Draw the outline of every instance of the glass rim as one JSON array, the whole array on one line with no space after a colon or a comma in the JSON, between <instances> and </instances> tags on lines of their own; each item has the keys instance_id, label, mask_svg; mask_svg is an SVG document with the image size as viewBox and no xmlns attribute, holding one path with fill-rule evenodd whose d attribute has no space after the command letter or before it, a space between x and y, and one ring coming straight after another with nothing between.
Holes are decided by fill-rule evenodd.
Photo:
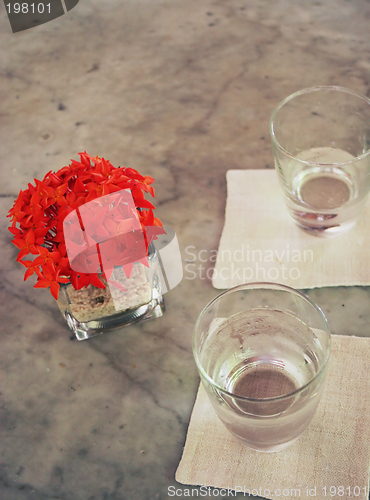
<instances>
[{"instance_id":1,"label":"glass rim","mask_svg":"<svg viewBox=\"0 0 370 500\"><path fill-rule=\"evenodd\" d=\"M322 86L317 86L305 88L295 92L284 99L276 106L271 116L269 124L269 129L272 142L280 151L284 153L292 159L293 159L307 165L327 165L329 164L322 164L300 159L293 155L280 144L276 137L274 127L274 121L277 114L283 106L293 99L302 95L319 91L335 91L340 93L349 94L359 98L370 106L370 99L358 92L345 87L337 86L324 85ZM339 166L351 164L359 161L370 155L370 147L365 152L351 160L330 164L329 165L334 165Z\"/></svg>"},{"instance_id":2,"label":"glass rim","mask_svg":"<svg viewBox=\"0 0 370 500\"><path fill-rule=\"evenodd\" d=\"M228 396L236 399L240 401L256 403L265 403L285 400L303 391L313 383L320 376L327 366L330 355L331 347L331 334L327 318L319 306L303 293L289 286L277 283L267 282L252 282L233 287L222 292L210 301L203 309L199 315L195 325L192 341L192 350L196 365L200 375L204 377L210 385L222 393ZM321 367L317 372L307 383L295 390L281 396L277 396L266 398L251 398L234 394L217 384L208 374L203 367L196 351L196 336L202 319L207 311L217 302L221 300L224 296L247 289L253 290L254 289L274 289L295 294L311 305L317 311L321 317L326 327L325 332L328 338L328 345L326 351L326 355Z\"/></svg>"}]
</instances>

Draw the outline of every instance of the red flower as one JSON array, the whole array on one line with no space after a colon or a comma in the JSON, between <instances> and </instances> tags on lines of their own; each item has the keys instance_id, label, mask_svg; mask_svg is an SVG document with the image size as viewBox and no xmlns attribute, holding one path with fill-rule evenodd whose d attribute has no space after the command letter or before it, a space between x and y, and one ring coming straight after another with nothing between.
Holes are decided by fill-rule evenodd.
<instances>
[{"instance_id":1,"label":"red flower","mask_svg":"<svg viewBox=\"0 0 370 500\"><path fill-rule=\"evenodd\" d=\"M79 154L81 161L71 160L70 164L55 172L47 172L42 181L35 179L35 185L28 183L28 189L20 192L8 214L12 224L9 229L13 235L13 244L20 250L17 259L26 267L25 280L34 274L38 277L35 288L50 287L51 293L57 299L61 283L71 282L76 289L91 285L100 288L105 288L105 284L100 280L99 275L103 274L109 279L115 266L122 265L126 276L130 277L133 264L133 254L138 258L134 260L148 265L146 258L149 244L160 234L164 232L162 224L153 214L154 205L145 198L144 193L155 195L152 185L154 179L149 176L143 176L132 168L116 168L105 158L93 157L84 152ZM85 204L116 192L117 196L114 209L103 202L91 219L88 237L109 250L109 258L99 250L95 256L93 247L79 254L86 238L77 233L82 230L79 224L75 229L76 239L72 240L81 263L85 264L86 270L92 269L98 272L87 273L74 271L67 257L67 251L63 228L64 221L69 214ZM119 203L121 195L118 191L131 190L132 197L137 213L130 215L127 203ZM22 260L28 253L36 256L34 260Z\"/></svg>"},{"instance_id":2,"label":"red flower","mask_svg":"<svg viewBox=\"0 0 370 500\"><path fill-rule=\"evenodd\" d=\"M60 288L60 283L68 283L70 279L64 278L59 276L61 270L55 271L46 265L43 269L42 277L39 277L37 283L33 286L36 288L46 288L50 287L50 290L55 299L57 300Z\"/></svg>"},{"instance_id":3,"label":"red flower","mask_svg":"<svg viewBox=\"0 0 370 500\"><path fill-rule=\"evenodd\" d=\"M68 188L68 184L66 183L62 185L55 188L44 186L44 190L46 193L48 198L47 202L47 206L54 205L52 204L57 204L61 206L65 206L69 204L68 203L63 195L65 194Z\"/></svg>"},{"instance_id":4,"label":"red flower","mask_svg":"<svg viewBox=\"0 0 370 500\"><path fill-rule=\"evenodd\" d=\"M27 267L27 270L24 277L24 281L25 281L31 276L35 273L39 275L38 276L42 277L39 273L39 266L37 263L36 265L34 261L22 261L21 259L20 263Z\"/></svg>"},{"instance_id":5,"label":"red flower","mask_svg":"<svg viewBox=\"0 0 370 500\"><path fill-rule=\"evenodd\" d=\"M24 257L24 256L29 254L30 253L35 254L39 253L35 245L35 236L33 231L31 230L26 236L23 240L23 238L15 238L12 243L20 249L20 251L17 258L18 261Z\"/></svg>"},{"instance_id":6,"label":"red flower","mask_svg":"<svg viewBox=\"0 0 370 500\"><path fill-rule=\"evenodd\" d=\"M22 210L24 204L22 198L23 193L24 192L20 191L19 195L12 209L8 212L8 217L11 217L12 222L19 222L24 218L26 214Z\"/></svg>"}]
</instances>

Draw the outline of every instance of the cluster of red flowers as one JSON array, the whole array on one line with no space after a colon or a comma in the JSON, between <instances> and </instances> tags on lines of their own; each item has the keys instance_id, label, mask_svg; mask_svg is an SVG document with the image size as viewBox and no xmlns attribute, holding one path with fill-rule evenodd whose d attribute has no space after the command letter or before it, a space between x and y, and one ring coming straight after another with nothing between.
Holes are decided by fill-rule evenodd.
<instances>
[{"instance_id":1,"label":"cluster of red flowers","mask_svg":"<svg viewBox=\"0 0 370 500\"><path fill-rule=\"evenodd\" d=\"M104 274L106 279L110 279L101 267L97 272L80 273L70 266L63 228L64 219L73 211L87 203L109 194L129 189L136 209L147 252L148 246L158 233L164 232L161 221L153 215L154 206L144 197L144 193L149 193L154 197L154 190L151 185L154 181L153 177L140 175L136 170L129 168L116 168L104 158L92 157L85 152L79 154L80 161L72 160L70 164L55 172L48 172L42 181L35 179L35 185L28 183L28 189L21 191L8 215L11 219L12 225L9 229L14 236L13 243L20 251L17 258L26 268L25 280L35 273L37 277L36 288L50 288L52 294L57 300L61 283L71 282L76 290L89 285L105 289L105 285L99 278L100 273ZM34 260L22 260L27 254L34 254ZM157 231L148 231L149 228L157 228Z\"/></svg>"}]
</instances>

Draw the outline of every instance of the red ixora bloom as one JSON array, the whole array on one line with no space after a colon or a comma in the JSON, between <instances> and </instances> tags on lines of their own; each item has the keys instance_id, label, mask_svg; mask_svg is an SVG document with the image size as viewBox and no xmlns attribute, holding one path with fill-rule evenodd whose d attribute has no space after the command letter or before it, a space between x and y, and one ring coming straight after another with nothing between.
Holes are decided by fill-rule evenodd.
<instances>
[{"instance_id":1,"label":"red ixora bloom","mask_svg":"<svg viewBox=\"0 0 370 500\"><path fill-rule=\"evenodd\" d=\"M140 224L143 244L147 255L149 244L155 239L157 234L164 233L162 222L152 214L154 207L143 195L147 193L154 197L153 178L149 176L143 176L131 168L114 167L110 161L84 153L79 153L80 161L72 160L70 164L55 172L48 172L42 181L35 179L35 185L28 183L28 189L21 191L7 215L13 223L9 229L14 237L12 243L20 250L17 259L26 267L25 280L35 273L37 277L36 288L48 288L57 300L61 283L71 282L75 290L90 285L101 288L106 288L99 276L103 275L108 282L114 265L121 265L129 278L133 262L124 257L133 253L133 245L137 243L132 235L115 238L115 250L110 256L109 268L107 272L97 264L89 268L97 272L84 273L74 270L69 262L63 228L63 221L69 214L85 204L103 196L123 190L130 190ZM96 238L104 234L105 226L110 234L115 234L117 227L121 231L130 224L124 217L124 207L118 209L108 222L107 206L102 205L101 212L95 216ZM25 256L30 254L34 256L33 260L22 260ZM80 258L89 260L89 253Z\"/></svg>"}]
</instances>

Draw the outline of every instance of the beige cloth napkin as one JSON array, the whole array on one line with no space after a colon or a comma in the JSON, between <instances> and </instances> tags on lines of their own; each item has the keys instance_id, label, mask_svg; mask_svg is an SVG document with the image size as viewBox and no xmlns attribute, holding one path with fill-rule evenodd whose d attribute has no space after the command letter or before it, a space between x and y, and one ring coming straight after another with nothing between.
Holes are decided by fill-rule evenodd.
<instances>
[{"instance_id":1,"label":"beige cloth napkin","mask_svg":"<svg viewBox=\"0 0 370 500\"><path fill-rule=\"evenodd\" d=\"M227 174L227 188L228 192L224 227L217 255L217 259L212 281L214 287L225 289L247 282L266 281L282 283L295 288L308 288L347 285L370 285L370 197L356 226L346 233L333 238L318 238L305 233L297 227L289 214L280 188L275 170L229 170Z\"/></svg>"},{"instance_id":2,"label":"beige cloth napkin","mask_svg":"<svg viewBox=\"0 0 370 500\"><path fill-rule=\"evenodd\" d=\"M275 500L296 498L321 500L336 499L368 499L370 455L370 378L369 374L370 340L365 338L332 335L332 349L324 392L317 411L308 429L290 448L276 453L259 453L249 449L230 434L218 418L201 384L192 414L182 458L176 473L176 480L182 484L203 485L226 489L220 493L228 494L227 489L249 493Z\"/></svg>"}]
</instances>

